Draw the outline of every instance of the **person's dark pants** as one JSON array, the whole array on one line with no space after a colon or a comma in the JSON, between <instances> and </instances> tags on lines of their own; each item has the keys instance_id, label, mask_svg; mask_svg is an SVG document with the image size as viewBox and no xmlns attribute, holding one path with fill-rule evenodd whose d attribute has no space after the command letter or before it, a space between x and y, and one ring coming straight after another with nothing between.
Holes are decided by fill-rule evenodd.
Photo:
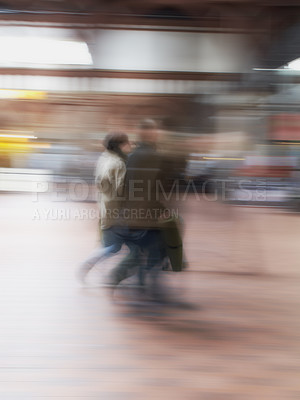
<instances>
[{"instance_id":1,"label":"person's dark pants","mask_svg":"<svg viewBox=\"0 0 300 400\"><path fill-rule=\"evenodd\" d=\"M133 275L137 271L141 264L141 244L145 235L146 235L146 230L132 229L123 226L121 227L116 227L113 233L117 236L118 240L123 241L129 249L129 253L125 257L117 266L113 268L110 275L111 282L114 286L120 283L120 282Z\"/></svg>"}]
</instances>

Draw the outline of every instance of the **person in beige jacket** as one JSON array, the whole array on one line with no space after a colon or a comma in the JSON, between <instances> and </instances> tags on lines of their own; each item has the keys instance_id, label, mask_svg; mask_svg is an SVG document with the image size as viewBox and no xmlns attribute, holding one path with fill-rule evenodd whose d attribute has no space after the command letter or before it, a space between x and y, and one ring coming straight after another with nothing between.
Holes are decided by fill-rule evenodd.
<instances>
[{"instance_id":1,"label":"person in beige jacket","mask_svg":"<svg viewBox=\"0 0 300 400\"><path fill-rule=\"evenodd\" d=\"M102 238L102 245L93 251L92 253L81 265L78 272L78 278L84 283L87 273L93 268L95 264L110 256L116 254L121 248L126 239L122 227L119 226L119 219L120 203L122 196L125 175L126 173L126 155L130 149L128 137L126 134L116 133L105 136L104 145L106 149L99 158L95 173L95 181L98 191L98 196L97 200L100 214L99 225ZM126 245L130 248L131 258L136 256L139 251L138 246L134 244L130 243Z\"/></svg>"},{"instance_id":2,"label":"person in beige jacket","mask_svg":"<svg viewBox=\"0 0 300 400\"><path fill-rule=\"evenodd\" d=\"M110 135L104 143L105 143L107 149L99 158L96 169L95 176L95 181L98 192L97 200L100 214L99 226L101 230L104 240L107 235L109 229L116 224L122 196L125 175L126 173L125 154L122 154L122 147L129 145L125 142L120 142L119 146L119 140L128 140L126 135L118 137L117 136L118 142L116 142L116 136Z\"/></svg>"}]
</instances>

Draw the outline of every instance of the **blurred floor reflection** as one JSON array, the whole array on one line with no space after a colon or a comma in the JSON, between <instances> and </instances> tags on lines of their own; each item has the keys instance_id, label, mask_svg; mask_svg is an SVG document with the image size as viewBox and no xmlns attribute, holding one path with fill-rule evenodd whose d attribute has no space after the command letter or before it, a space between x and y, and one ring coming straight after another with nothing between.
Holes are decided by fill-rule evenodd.
<instances>
[{"instance_id":1,"label":"blurred floor reflection","mask_svg":"<svg viewBox=\"0 0 300 400\"><path fill-rule=\"evenodd\" d=\"M189 198L184 208L185 230L185 246L190 266L189 270L179 275L166 274L167 286L177 291L193 308L137 309L124 302L112 303L102 287L81 288L74 278L77 265L93 247L97 239L96 218L49 218L42 217L42 210L64 209L78 211L95 209L93 203L54 203L42 196L39 202L33 202L32 195L1 195L0 199L2 226L0 284L1 323L0 348L1 359L0 382L0 397L4 399L63 398L90 399L163 399L167 395L175 399L263 399L295 399L300 397L299 374L299 311L300 301L298 260L300 255L299 244L299 216L272 209L242 208ZM36 210L40 211L41 219L34 218Z\"/></svg>"}]
</instances>

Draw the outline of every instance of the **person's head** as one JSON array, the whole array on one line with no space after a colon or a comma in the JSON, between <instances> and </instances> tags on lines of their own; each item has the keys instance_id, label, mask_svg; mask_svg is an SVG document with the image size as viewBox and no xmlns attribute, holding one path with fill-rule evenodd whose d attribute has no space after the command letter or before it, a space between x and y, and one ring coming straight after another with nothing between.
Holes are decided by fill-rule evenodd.
<instances>
[{"instance_id":1,"label":"person's head","mask_svg":"<svg viewBox=\"0 0 300 400\"><path fill-rule=\"evenodd\" d=\"M158 138L158 129L157 125L155 121L151 119L146 119L141 121L139 125L138 132L139 140L144 143L147 143L154 144L157 142Z\"/></svg>"},{"instance_id":2,"label":"person's head","mask_svg":"<svg viewBox=\"0 0 300 400\"><path fill-rule=\"evenodd\" d=\"M103 143L106 150L110 151L119 155L119 156L123 156L128 153L129 153L130 149L130 145L129 140L127 135L123 133L111 133L106 136Z\"/></svg>"}]
</instances>

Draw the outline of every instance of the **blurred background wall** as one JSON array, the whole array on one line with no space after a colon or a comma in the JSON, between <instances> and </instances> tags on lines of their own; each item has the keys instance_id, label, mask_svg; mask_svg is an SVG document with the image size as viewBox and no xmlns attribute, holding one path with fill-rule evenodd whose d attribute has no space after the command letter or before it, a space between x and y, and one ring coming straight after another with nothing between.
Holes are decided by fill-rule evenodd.
<instances>
[{"instance_id":1,"label":"blurred background wall","mask_svg":"<svg viewBox=\"0 0 300 400\"><path fill-rule=\"evenodd\" d=\"M54 1L32 2L6 0L1 7L0 32L0 168L42 169L52 171L72 171L76 176L87 167L86 174L91 178L95 161L102 149L101 140L106 133L113 130L126 131L134 141L136 125L141 118L149 117L157 120L162 131L167 132L168 146L181 147L189 160L191 152L203 156L246 158L254 154L265 156L299 156L300 130L299 117L299 53L300 21L297 2L269 1L193 1L157 0L140 2L135 0L117 1Z\"/></svg>"}]
</instances>

